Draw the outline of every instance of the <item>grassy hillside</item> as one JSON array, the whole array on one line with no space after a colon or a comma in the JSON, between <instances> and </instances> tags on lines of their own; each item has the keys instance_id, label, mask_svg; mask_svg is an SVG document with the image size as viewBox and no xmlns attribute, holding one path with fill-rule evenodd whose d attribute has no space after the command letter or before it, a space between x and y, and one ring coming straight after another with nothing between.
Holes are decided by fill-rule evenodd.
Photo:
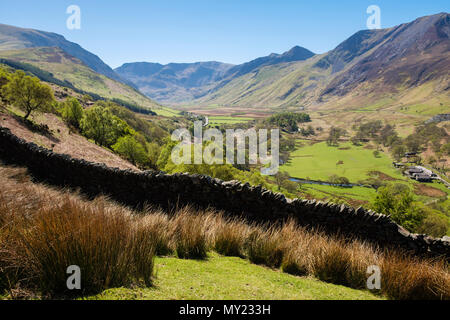
<instances>
[{"instance_id":1,"label":"grassy hillside","mask_svg":"<svg viewBox=\"0 0 450 320\"><path fill-rule=\"evenodd\" d=\"M107 290L101 294L89 297L86 299L103 300L227 300L243 300L247 299L254 300L377 300L383 298L366 291L356 290L341 286L325 283L312 278L298 277L260 266L254 265L247 261L236 257L225 257L212 252L206 261L181 260L171 257L156 258L155 265L157 276L154 287L137 289L121 288Z\"/></svg>"},{"instance_id":2,"label":"grassy hillside","mask_svg":"<svg viewBox=\"0 0 450 320\"><path fill-rule=\"evenodd\" d=\"M117 99L146 108L151 108L156 106L156 104L133 88L96 72L91 69L77 59L58 48L27 48L27 49L7 51L0 51L0 57L9 60L29 64L52 74L53 77L61 81L67 81L76 88L86 92L95 94L103 98L110 99Z\"/></svg>"},{"instance_id":3,"label":"grassy hillside","mask_svg":"<svg viewBox=\"0 0 450 320\"><path fill-rule=\"evenodd\" d=\"M450 280L444 261L413 257L391 250L382 251L371 245L301 228L292 222L268 228L260 225L249 225L238 219L232 220L213 210L199 211L189 207L181 208L169 216L158 210L133 211L103 197L91 201L68 190L61 190L32 182L24 169L0 166L0 240L0 294L5 298L63 298L90 297L96 299L294 299L374 299L379 298L366 291L367 269L369 265L378 265L383 275L380 294L393 299L448 299L450 295ZM78 265L83 271L81 291L69 291L66 286L68 265Z\"/></svg>"}]
</instances>

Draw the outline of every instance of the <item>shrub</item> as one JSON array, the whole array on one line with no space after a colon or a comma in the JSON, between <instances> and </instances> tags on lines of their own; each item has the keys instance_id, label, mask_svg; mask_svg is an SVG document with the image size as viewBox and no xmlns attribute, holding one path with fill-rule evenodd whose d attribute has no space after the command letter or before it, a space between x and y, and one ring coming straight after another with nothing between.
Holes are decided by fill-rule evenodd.
<instances>
[{"instance_id":1,"label":"shrub","mask_svg":"<svg viewBox=\"0 0 450 320\"><path fill-rule=\"evenodd\" d=\"M80 125L82 132L88 139L92 139L101 146L110 147L115 144L120 137L133 133L131 128L127 124L127 123L116 116L114 116L110 110L100 105L97 105L86 110L83 115Z\"/></svg>"},{"instance_id":2,"label":"shrub","mask_svg":"<svg viewBox=\"0 0 450 320\"><path fill-rule=\"evenodd\" d=\"M62 116L65 122L71 125L76 128L80 128L80 123L83 116L83 108L79 102L76 98L72 98L65 101L62 106Z\"/></svg>"},{"instance_id":3,"label":"shrub","mask_svg":"<svg viewBox=\"0 0 450 320\"><path fill-rule=\"evenodd\" d=\"M134 164L145 165L148 161L147 154L144 148L133 136L128 135L118 139L118 141L111 147L115 152L121 155Z\"/></svg>"}]
</instances>

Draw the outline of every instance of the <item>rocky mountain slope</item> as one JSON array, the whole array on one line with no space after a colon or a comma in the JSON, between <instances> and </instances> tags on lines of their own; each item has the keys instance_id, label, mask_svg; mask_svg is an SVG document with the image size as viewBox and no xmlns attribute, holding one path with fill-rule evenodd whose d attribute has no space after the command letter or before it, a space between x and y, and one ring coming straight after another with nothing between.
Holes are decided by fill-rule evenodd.
<instances>
[{"instance_id":1,"label":"rocky mountain slope","mask_svg":"<svg viewBox=\"0 0 450 320\"><path fill-rule=\"evenodd\" d=\"M130 81L144 93L151 98L161 102L176 102L190 100L197 98L206 94L213 84L222 79L233 66L233 65L217 62L181 63L173 63L165 65L154 63L141 62L137 63L127 63L114 70L120 75Z\"/></svg>"},{"instance_id":2,"label":"rocky mountain slope","mask_svg":"<svg viewBox=\"0 0 450 320\"><path fill-rule=\"evenodd\" d=\"M288 65L280 64L264 67L254 72L238 77L198 101L204 104L267 106L322 106L345 107L398 106L428 104L432 106L442 104L449 106L450 100L449 88L450 84L449 72L450 68L450 15L446 13L420 18L412 22L388 29L360 31L326 54L315 56L303 62L299 62Z\"/></svg>"},{"instance_id":3,"label":"rocky mountain slope","mask_svg":"<svg viewBox=\"0 0 450 320\"><path fill-rule=\"evenodd\" d=\"M142 62L138 63L127 63L115 70L118 74L134 83L139 89L153 99L162 102L183 102L196 99L206 95L211 91L226 84L233 79L256 71L265 66L276 65L289 62L302 61L314 56L314 53L304 48L297 46L282 54L272 54L265 57L261 57L246 63L239 65L234 65L217 62L173 63L166 65Z\"/></svg>"},{"instance_id":4,"label":"rocky mountain slope","mask_svg":"<svg viewBox=\"0 0 450 320\"><path fill-rule=\"evenodd\" d=\"M444 113L450 104L450 80L449 76L450 64L450 16L447 12L419 18L412 22L385 29L359 31L332 50L324 54L316 55L301 47L296 47L281 55L274 54L240 65L221 69L223 76L211 77L205 82L198 82L194 94L183 96L179 95L173 100L171 89L167 87L164 96L152 96L158 82L151 77L149 81L135 81L137 74L146 72L137 65L128 73L122 72L123 68L117 71L123 76L131 80L140 88L145 88L147 94L162 101L189 103L206 106L220 106L278 108L282 109L303 107L320 109L375 110L386 108L404 112L424 112L430 115ZM183 90L184 85L181 81L177 90ZM181 77L188 84L188 79Z\"/></svg>"}]
</instances>

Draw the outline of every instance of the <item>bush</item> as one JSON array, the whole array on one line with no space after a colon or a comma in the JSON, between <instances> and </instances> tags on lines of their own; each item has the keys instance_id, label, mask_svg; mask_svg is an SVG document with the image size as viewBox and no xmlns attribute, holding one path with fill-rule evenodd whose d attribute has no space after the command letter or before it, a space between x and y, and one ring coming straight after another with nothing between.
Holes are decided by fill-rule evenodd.
<instances>
[{"instance_id":1,"label":"bush","mask_svg":"<svg viewBox=\"0 0 450 320\"><path fill-rule=\"evenodd\" d=\"M144 148L133 136L127 135L127 136L119 138L117 142L111 147L115 152L124 157L128 160L135 165L144 165L148 163L147 153Z\"/></svg>"},{"instance_id":2,"label":"bush","mask_svg":"<svg viewBox=\"0 0 450 320\"><path fill-rule=\"evenodd\" d=\"M62 104L62 117L66 123L70 124L71 125L76 128L80 128L80 123L83 116L83 108L79 102L76 98L72 98L67 100Z\"/></svg>"},{"instance_id":3,"label":"bush","mask_svg":"<svg viewBox=\"0 0 450 320\"><path fill-rule=\"evenodd\" d=\"M116 116L114 116L110 110L100 105L97 105L88 109L84 112L80 125L83 134L89 139L93 139L98 144L109 148L116 143L119 138L133 133L132 129L128 125L127 123Z\"/></svg>"}]
</instances>

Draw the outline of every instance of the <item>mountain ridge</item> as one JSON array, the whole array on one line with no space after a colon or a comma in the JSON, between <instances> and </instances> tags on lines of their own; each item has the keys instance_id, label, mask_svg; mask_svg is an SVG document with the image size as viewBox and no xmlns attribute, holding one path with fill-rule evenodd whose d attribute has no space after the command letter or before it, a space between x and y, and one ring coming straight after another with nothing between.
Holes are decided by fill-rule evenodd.
<instances>
[{"instance_id":1,"label":"mountain ridge","mask_svg":"<svg viewBox=\"0 0 450 320\"><path fill-rule=\"evenodd\" d=\"M232 78L247 74L264 66L305 60L315 55L310 51L300 46L296 46L282 54L277 54L273 53L267 56L258 58L246 63L235 65L214 61L187 63L170 63L165 65L157 63L145 62L126 63L115 69L118 74L131 81L145 93L150 97L161 102L179 102L178 96L185 99L187 95L193 99L201 97L205 95L218 86L222 86L231 80Z\"/></svg>"},{"instance_id":2,"label":"mountain ridge","mask_svg":"<svg viewBox=\"0 0 450 320\"><path fill-rule=\"evenodd\" d=\"M70 41L60 34L28 28L21 28L0 23L0 51L7 51L38 47L57 47L80 60L93 70L110 78L119 81L128 85L134 86L131 82L121 77L110 67L105 63L96 55L88 51L76 43Z\"/></svg>"}]
</instances>

